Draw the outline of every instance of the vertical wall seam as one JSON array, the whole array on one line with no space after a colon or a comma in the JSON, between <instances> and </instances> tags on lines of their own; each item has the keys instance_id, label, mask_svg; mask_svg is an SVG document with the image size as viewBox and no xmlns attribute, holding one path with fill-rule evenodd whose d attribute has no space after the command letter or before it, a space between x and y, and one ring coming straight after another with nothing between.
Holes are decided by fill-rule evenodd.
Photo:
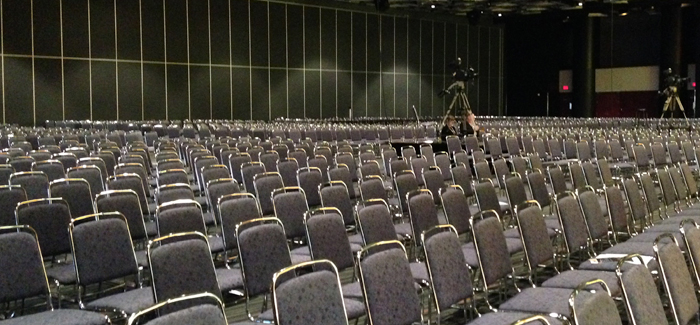
<instances>
[{"instance_id":1,"label":"vertical wall seam","mask_svg":"<svg viewBox=\"0 0 700 325\"><path fill-rule=\"evenodd\" d=\"M213 100L212 71L211 38L211 11L210 0L207 0L207 8L208 36L208 48L209 70L209 109L210 113L209 118L213 120Z\"/></svg>"},{"instance_id":2,"label":"vertical wall seam","mask_svg":"<svg viewBox=\"0 0 700 325\"><path fill-rule=\"evenodd\" d=\"M141 93L141 116L142 120L145 120L145 93L144 80L143 45L143 23L142 4L142 0L139 0L139 37L140 57L141 61L140 63Z\"/></svg>"},{"instance_id":3,"label":"vertical wall seam","mask_svg":"<svg viewBox=\"0 0 700 325\"><path fill-rule=\"evenodd\" d=\"M188 109L188 119L192 121L191 110L191 68L190 63L191 65L190 58L190 41L189 18L189 0L186 0L186 31L187 53L187 87Z\"/></svg>"},{"instance_id":4,"label":"vertical wall seam","mask_svg":"<svg viewBox=\"0 0 700 325\"><path fill-rule=\"evenodd\" d=\"M65 80L64 55L64 46L63 23L63 9L62 4L63 0L59 0L59 13L60 35L60 41L61 63L61 98L62 116L62 120L65 120Z\"/></svg>"},{"instance_id":5,"label":"vertical wall seam","mask_svg":"<svg viewBox=\"0 0 700 325\"><path fill-rule=\"evenodd\" d=\"M165 95L165 104L166 120L169 119L169 110L168 87L168 66L167 61L168 63L167 50L167 25L166 0L163 0L163 23L164 59L165 60L164 65L164 73L165 81L164 79L165 89L164 87Z\"/></svg>"},{"instance_id":6,"label":"vertical wall seam","mask_svg":"<svg viewBox=\"0 0 700 325\"><path fill-rule=\"evenodd\" d=\"M33 121L33 125L36 125L36 88L35 65L35 60L34 55L35 55L34 32L34 0L31 0L30 2L31 14L30 12L31 34L31 41L32 63L32 99Z\"/></svg>"},{"instance_id":7,"label":"vertical wall seam","mask_svg":"<svg viewBox=\"0 0 700 325\"><path fill-rule=\"evenodd\" d=\"M117 0L113 0L114 16L114 41L115 49L114 47L115 55L115 93L116 107L117 121L120 117L119 108L119 73L118 68L119 64L118 59L118 37L117 14Z\"/></svg>"}]
</instances>

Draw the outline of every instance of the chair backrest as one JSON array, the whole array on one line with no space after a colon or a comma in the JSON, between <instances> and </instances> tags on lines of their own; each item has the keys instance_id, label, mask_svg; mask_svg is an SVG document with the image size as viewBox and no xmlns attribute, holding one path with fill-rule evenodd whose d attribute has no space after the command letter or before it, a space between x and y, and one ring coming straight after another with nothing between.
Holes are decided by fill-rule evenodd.
<instances>
[{"instance_id":1,"label":"chair backrest","mask_svg":"<svg viewBox=\"0 0 700 325\"><path fill-rule=\"evenodd\" d=\"M178 200L195 200L194 194L189 184L183 183L176 183L159 187L156 192L156 203L159 205Z\"/></svg>"},{"instance_id":2,"label":"chair backrest","mask_svg":"<svg viewBox=\"0 0 700 325\"><path fill-rule=\"evenodd\" d=\"M391 213L388 205L384 200L378 199L374 199L362 202L356 205L357 220L360 233L366 246L375 243L390 240L395 240L397 237L392 221Z\"/></svg>"},{"instance_id":3,"label":"chair backrest","mask_svg":"<svg viewBox=\"0 0 700 325\"><path fill-rule=\"evenodd\" d=\"M569 190L566 183L564 174L560 167L556 166L553 167L548 167L547 172L548 170L549 178L552 186L552 190L556 196Z\"/></svg>"},{"instance_id":4,"label":"chair backrest","mask_svg":"<svg viewBox=\"0 0 700 325\"><path fill-rule=\"evenodd\" d=\"M105 184L100 170L97 166L80 166L79 167L69 168L66 173L66 177L71 178L81 178L86 180L90 184L91 193L97 194L102 192L105 188Z\"/></svg>"},{"instance_id":5,"label":"chair backrest","mask_svg":"<svg viewBox=\"0 0 700 325\"><path fill-rule=\"evenodd\" d=\"M474 242L482 276L482 286L485 289L502 279L513 273L511 261L501 223L499 217L488 218L477 220L473 216L470 220L474 237Z\"/></svg>"},{"instance_id":6,"label":"chair backrest","mask_svg":"<svg viewBox=\"0 0 700 325\"><path fill-rule=\"evenodd\" d=\"M592 239L607 239L609 226L598 200L598 197L593 189L588 186L584 191L578 190L578 199L582 210Z\"/></svg>"},{"instance_id":7,"label":"chair backrest","mask_svg":"<svg viewBox=\"0 0 700 325\"><path fill-rule=\"evenodd\" d=\"M327 260L320 260L303 263L285 268L274 274L272 282L272 299L275 318L275 324L284 325L318 324L322 323L339 324L348 324L347 315L344 304L338 272L332 262ZM300 275L296 275L301 269L312 267L317 271ZM303 298L299 299L299 292L304 292Z\"/></svg>"},{"instance_id":8,"label":"chair backrest","mask_svg":"<svg viewBox=\"0 0 700 325\"><path fill-rule=\"evenodd\" d=\"M222 301L216 296L210 293L199 293L171 299L164 301L130 316L128 322L129 325L142 324L141 318L153 318L152 314L164 314L147 322L150 325L188 325L198 323L216 325L226 325L228 322L226 318ZM161 309L170 309L170 306L184 303L193 307L186 308L167 314L161 311ZM188 301L197 301L191 303Z\"/></svg>"},{"instance_id":9,"label":"chair backrest","mask_svg":"<svg viewBox=\"0 0 700 325\"><path fill-rule=\"evenodd\" d=\"M408 160L403 158L404 157L399 157L395 158L390 159L390 169L386 170L388 174L393 176L396 173L404 170L408 170L410 169Z\"/></svg>"},{"instance_id":10,"label":"chair backrest","mask_svg":"<svg viewBox=\"0 0 700 325\"><path fill-rule=\"evenodd\" d=\"M284 184L284 186L298 186L298 181L296 177L298 171L300 166L296 158L289 157L284 160L280 161L277 165L277 169L281 176Z\"/></svg>"},{"instance_id":11,"label":"chair backrest","mask_svg":"<svg viewBox=\"0 0 700 325\"><path fill-rule=\"evenodd\" d=\"M590 236L585 218L582 212L575 194L571 192L566 192L557 196L556 205L557 203L557 212L564 235L566 249L569 254L585 249L589 248L589 240Z\"/></svg>"},{"instance_id":12,"label":"chair backrest","mask_svg":"<svg viewBox=\"0 0 700 325\"><path fill-rule=\"evenodd\" d=\"M68 229L71 219L70 209L66 201L59 198L46 198L26 201L18 204L15 211L17 225L29 225L36 231L41 247L43 247L42 254L46 257L62 254L70 253L70 242Z\"/></svg>"},{"instance_id":13,"label":"chair backrest","mask_svg":"<svg viewBox=\"0 0 700 325\"><path fill-rule=\"evenodd\" d=\"M242 184L243 182L242 174L241 173L242 165L252 162L251 158L249 154L245 152L241 152L239 156L230 156L227 163L232 177Z\"/></svg>"},{"instance_id":14,"label":"chair backrest","mask_svg":"<svg viewBox=\"0 0 700 325\"><path fill-rule=\"evenodd\" d=\"M419 297L416 292L409 265L403 245L395 241L378 243L367 247L358 253L360 277L367 310L370 323L376 325L407 325L416 322L422 322L422 316ZM386 249L375 253L367 254L372 250L387 245L392 249ZM394 294L385 294L390 290Z\"/></svg>"},{"instance_id":15,"label":"chair backrest","mask_svg":"<svg viewBox=\"0 0 700 325\"><path fill-rule=\"evenodd\" d=\"M667 165L666 150L663 144L659 143L653 143L650 147L650 148L652 155L653 162L655 167L661 167Z\"/></svg>"},{"instance_id":16,"label":"chair backrest","mask_svg":"<svg viewBox=\"0 0 700 325\"><path fill-rule=\"evenodd\" d=\"M692 270L692 276L694 279L696 284L700 283L700 230L694 220L690 219L684 219L679 226L685 246L690 266L690 270Z\"/></svg>"},{"instance_id":17,"label":"chair backrest","mask_svg":"<svg viewBox=\"0 0 700 325\"><path fill-rule=\"evenodd\" d=\"M443 179L444 180L446 181L451 179L451 172L450 174L451 165L450 158L448 154L443 152L439 152L434 154L435 165L439 167L442 173Z\"/></svg>"},{"instance_id":18,"label":"chair backrest","mask_svg":"<svg viewBox=\"0 0 700 325\"><path fill-rule=\"evenodd\" d=\"M629 267L624 272L620 269L625 262L640 255L635 254L631 254L620 260L616 272L620 285L622 296L630 323L635 324L666 324L667 320L658 289L651 273L643 263Z\"/></svg>"},{"instance_id":19,"label":"chair backrest","mask_svg":"<svg viewBox=\"0 0 700 325\"><path fill-rule=\"evenodd\" d=\"M688 188L689 195L697 197L699 193L699 189L698 184L696 180L692 171L687 163L681 163L680 168L686 184Z\"/></svg>"},{"instance_id":20,"label":"chair backrest","mask_svg":"<svg viewBox=\"0 0 700 325\"><path fill-rule=\"evenodd\" d=\"M304 214L304 221L306 229L306 233L312 260L326 259L330 261L340 270L346 269L354 266L354 262L350 244L345 229L345 225L339 210L335 208L321 208L308 211Z\"/></svg>"},{"instance_id":21,"label":"chair backrest","mask_svg":"<svg viewBox=\"0 0 700 325\"><path fill-rule=\"evenodd\" d=\"M678 168L679 167L673 166L675 167L668 168L669 175L673 183L676 194L679 201L685 201L685 203L689 204L690 196L686 183L685 179Z\"/></svg>"},{"instance_id":22,"label":"chair backrest","mask_svg":"<svg viewBox=\"0 0 700 325\"><path fill-rule=\"evenodd\" d=\"M471 197L475 194L472 185L472 178L471 169L466 164L462 164L456 166L451 169L452 181L454 185L459 185L462 189L467 197Z\"/></svg>"},{"instance_id":23,"label":"chair backrest","mask_svg":"<svg viewBox=\"0 0 700 325\"><path fill-rule=\"evenodd\" d=\"M274 208L272 202L272 193L277 189L283 188L284 184L281 175L276 172L267 172L265 173L254 175L254 180L255 192L264 215L268 215L274 213Z\"/></svg>"},{"instance_id":24,"label":"chair backrest","mask_svg":"<svg viewBox=\"0 0 700 325\"><path fill-rule=\"evenodd\" d=\"M592 159L591 150L589 145L587 141L580 141L576 143L577 158L579 159L579 160L584 162Z\"/></svg>"},{"instance_id":25,"label":"chair backrest","mask_svg":"<svg viewBox=\"0 0 700 325\"><path fill-rule=\"evenodd\" d=\"M7 226L16 225L15 209L18 204L27 200L26 194L23 188L18 185L13 186L7 185L2 185L0 188L0 226Z\"/></svg>"},{"instance_id":26,"label":"chair backrest","mask_svg":"<svg viewBox=\"0 0 700 325\"><path fill-rule=\"evenodd\" d=\"M297 238L305 236L304 221L304 215L309 209L306 198L305 190L300 187L286 187L277 189L272 192L272 200L275 217L283 224L286 235L290 238Z\"/></svg>"},{"instance_id":27,"label":"chair backrest","mask_svg":"<svg viewBox=\"0 0 700 325\"><path fill-rule=\"evenodd\" d=\"M338 164L334 167L329 167L328 172L329 178L329 182L338 181L342 182L348 189L348 193L351 198L355 198L355 194L353 182L353 178L347 165L343 164ZM350 189L352 189L352 193L350 193Z\"/></svg>"},{"instance_id":28,"label":"chair backrest","mask_svg":"<svg viewBox=\"0 0 700 325\"><path fill-rule=\"evenodd\" d=\"M659 234L653 245L655 257L659 265L660 274L665 292L669 298L671 305L671 310L676 324L688 324L691 319L695 318L698 312L698 301L695 297L694 286L684 257L675 237L669 233ZM671 243L661 244L661 241L665 238L671 239Z\"/></svg>"},{"instance_id":29,"label":"chair backrest","mask_svg":"<svg viewBox=\"0 0 700 325\"><path fill-rule=\"evenodd\" d=\"M371 161L366 161L361 164L359 171L360 174L362 178L369 176L377 176L381 177L382 175L379 163L378 162L374 160L369 160Z\"/></svg>"},{"instance_id":30,"label":"chair backrest","mask_svg":"<svg viewBox=\"0 0 700 325\"><path fill-rule=\"evenodd\" d=\"M318 190L325 182L322 172L319 168L315 167L300 168L297 174L297 179L300 187L304 190L304 194L306 195L306 200L309 206L316 206L321 205L321 200L320 195Z\"/></svg>"},{"instance_id":31,"label":"chair backrest","mask_svg":"<svg viewBox=\"0 0 700 325\"><path fill-rule=\"evenodd\" d=\"M425 170L422 176L425 187L427 189L431 192L435 200L435 204L439 204L439 192L446 187L441 170L438 166L432 166Z\"/></svg>"},{"instance_id":32,"label":"chair backrest","mask_svg":"<svg viewBox=\"0 0 700 325\"><path fill-rule=\"evenodd\" d=\"M81 216L89 215L94 213L93 196L90 190L89 183L83 179L59 179L50 183L49 187L50 197L57 198L63 198L68 204L70 208L71 214L75 219Z\"/></svg>"},{"instance_id":33,"label":"chair backrest","mask_svg":"<svg viewBox=\"0 0 700 325\"><path fill-rule=\"evenodd\" d=\"M65 170L66 170L61 162L57 160L46 160L44 161L39 161L34 163L32 167L32 171L38 171L42 172L47 175L50 182L61 178L65 178Z\"/></svg>"},{"instance_id":34,"label":"chair backrest","mask_svg":"<svg viewBox=\"0 0 700 325\"><path fill-rule=\"evenodd\" d=\"M420 186L424 185L423 175L423 171L429 168L430 166L424 156L420 158L417 158L411 159L411 168L416 176L416 178ZM442 178L442 175L439 176Z\"/></svg>"},{"instance_id":35,"label":"chair backrest","mask_svg":"<svg viewBox=\"0 0 700 325\"><path fill-rule=\"evenodd\" d=\"M462 150L461 151L455 152L453 156L453 161L454 159L455 166L460 166L458 165L462 164L469 166L470 165L469 160L470 162L470 158L466 151Z\"/></svg>"},{"instance_id":36,"label":"chair backrest","mask_svg":"<svg viewBox=\"0 0 700 325\"><path fill-rule=\"evenodd\" d=\"M407 194L411 192L419 189L418 183L416 178L412 171L407 170L405 171L397 172L394 176L394 180L395 188L398 197L401 210L405 213L408 213Z\"/></svg>"},{"instance_id":37,"label":"chair backrest","mask_svg":"<svg viewBox=\"0 0 700 325\"><path fill-rule=\"evenodd\" d=\"M543 213L537 201L528 201L527 203L515 209L515 215L522 242L526 262L532 277L538 266L554 260L555 255L548 235Z\"/></svg>"},{"instance_id":38,"label":"chair backrest","mask_svg":"<svg viewBox=\"0 0 700 325\"><path fill-rule=\"evenodd\" d=\"M128 173L126 174L120 174L113 176L108 179L107 186L107 190L131 190L137 193L143 213L148 214L149 212L148 207L148 203L146 194L141 177L137 174L133 173Z\"/></svg>"},{"instance_id":39,"label":"chair backrest","mask_svg":"<svg viewBox=\"0 0 700 325\"><path fill-rule=\"evenodd\" d=\"M115 190L113 191L105 191L96 195L95 202L95 209L97 213L114 212L119 212L126 218L132 238L135 240L140 240L147 237L144 220L140 203L137 193L131 190Z\"/></svg>"},{"instance_id":40,"label":"chair backrest","mask_svg":"<svg viewBox=\"0 0 700 325\"><path fill-rule=\"evenodd\" d=\"M148 254L151 276L152 287L156 304L186 295L207 292L221 298L218 282L206 237L200 233L177 233L155 239L148 244ZM188 308L198 303L191 300L165 306L160 310L162 315Z\"/></svg>"},{"instance_id":41,"label":"chair backrest","mask_svg":"<svg viewBox=\"0 0 700 325\"><path fill-rule=\"evenodd\" d=\"M156 212L156 221L158 228L159 238L170 234L185 232L198 232L206 234L206 229L201 206L196 201L187 199L177 200L165 203L159 206Z\"/></svg>"},{"instance_id":42,"label":"chair backrest","mask_svg":"<svg viewBox=\"0 0 700 325\"><path fill-rule=\"evenodd\" d=\"M20 185L25 191L29 200L40 199L49 197L49 181L47 176L42 172L17 172L10 175L9 181L9 185Z\"/></svg>"},{"instance_id":43,"label":"chair backrest","mask_svg":"<svg viewBox=\"0 0 700 325\"><path fill-rule=\"evenodd\" d=\"M354 224L354 218L352 202L349 195L348 190L345 183L337 181L331 181L330 186L325 186L319 189L321 199L323 207L328 207L337 208L341 213L345 225L349 225Z\"/></svg>"},{"instance_id":44,"label":"chair backrest","mask_svg":"<svg viewBox=\"0 0 700 325\"><path fill-rule=\"evenodd\" d=\"M494 168L495 174L497 180L496 184L502 189L505 188L505 180L513 176L511 173L506 161L502 158L493 161L492 164Z\"/></svg>"},{"instance_id":45,"label":"chair backrest","mask_svg":"<svg viewBox=\"0 0 700 325\"><path fill-rule=\"evenodd\" d=\"M292 264L284 228L279 220L275 218L261 218L247 221L238 225L236 231L240 260L247 300L261 294L269 293L274 273Z\"/></svg>"},{"instance_id":46,"label":"chair backrest","mask_svg":"<svg viewBox=\"0 0 700 325\"><path fill-rule=\"evenodd\" d=\"M506 179L505 182L506 195L510 206L514 208L528 200L527 193L525 189L525 185L522 180L521 176L517 173L512 173L513 177Z\"/></svg>"},{"instance_id":47,"label":"chair backrest","mask_svg":"<svg viewBox=\"0 0 700 325\"><path fill-rule=\"evenodd\" d=\"M448 225L441 225L428 230L421 235L422 245L426 259L426 263L431 281L431 288L438 314L454 305L465 301L474 295L470 274L464 255L461 248L461 244L455 228Z\"/></svg>"},{"instance_id":48,"label":"chair backrest","mask_svg":"<svg viewBox=\"0 0 700 325\"><path fill-rule=\"evenodd\" d=\"M240 168L241 172L241 177L243 181L244 187L246 191L252 194L256 194L255 188L254 181L255 176L259 174L263 174L266 172L265 167L262 163L254 161L253 162L243 163Z\"/></svg>"},{"instance_id":49,"label":"chair backrest","mask_svg":"<svg viewBox=\"0 0 700 325\"><path fill-rule=\"evenodd\" d=\"M139 270L126 218L118 212L108 212L79 217L72 220L70 224L69 229L78 283L84 286L117 279L138 274Z\"/></svg>"},{"instance_id":50,"label":"chair backrest","mask_svg":"<svg viewBox=\"0 0 700 325\"><path fill-rule=\"evenodd\" d=\"M308 159L307 163L308 163L309 168L317 168L321 171L322 181L325 182L328 180L328 174L327 172L329 164L327 159L326 156L320 155L315 156L315 157Z\"/></svg>"},{"instance_id":51,"label":"chair backrest","mask_svg":"<svg viewBox=\"0 0 700 325\"><path fill-rule=\"evenodd\" d=\"M224 242L227 249L231 249L235 248L236 242L235 234L237 225L243 222L254 219L262 218L262 213L256 198L251 193L234 193L219 197L216 204L218 208L218 215L222 225L222 233L224 238Z\"/></svg>"},{"instance_id":52,"label":"chair backrest","mask_svg":"<svg viewBox=\"0 0 700 325\"><path fill-rule=\"evenodd\" d=\"M572 315L572 319L575 324L586 325L623 325L616 305L610 294L609 288L605 282L599 279L589 281L581 284L570 294L569 305ZM591 294L586 290L584 295L582 293L588 286L599 284L604 288Z\"/></svg>"},{"instance_id":53,"label":"chair backrest","mask_svg":"<svg viewBox=\"0 0 700 325\"><path fill-rule=\"evenodd\" d=\"M539 203L541 207L550 206L551 201L551 197L546 185L546 181L544 175L539 171L534 171L527 174L529 188L533 199Z\"/></svg>"},{"instance_id":54,"label":"chair backrest","mask_svg":"<svg viewBox=\"0 0 700 325\"><path fill-rule=\"evenodd\" d=\"M632 235L632 230L628 221L627 208L623 196L623 192L619 187L612 185L614 186L606 186L604 190L608 214L612 228L612 232L614 240L617 242L618 233L625 233L628 235ZM631 190L637 191L637 189L633 189ZM636 192L637 196L640 192ZM643 208L643 203L642 203L641 207ZM635 220L633 215L633 220Z\"/></svg>"},{"instance_id":55,"label":"chair backrest","mask_svg":"<svg viewBox=\"0 0 700 325\"><path fill-rule=\"evenodd\" d=\"M450 136L446 137L446 142L448 150L451 156L452 155L456 152L462 150L462 146L460 137L455 135Z\"/></svg>"},{"instance_id":56,"label":"chair backrest","mask_svg":"<svg viewBox=\"0 0 700 325\"><path fill-rule=\"evenodd\" d=\"M202 167L201 173L202 189L205 190L208 183L213 180L224 178L230 178L230 173L227 166L220 164L215 164Z\"/></svg>"},{"instance_id":57,"label":"chair backrest","mask_svg":"<svg viewBox=\"0 0 700 325\"><path fill-rule=\"evenodd\" d=\"M372 199L379 199L388 200L388 196L385 189L383 180L381 176L372 175L368 176L363 176L363 178L359 183L360 194L362 201L366 201Z\"/></svg>"},{"instance_id":58,"label":"chair backrest","mask_svg":"<svg viewBox=\"0 0 700 325\"><path fill-rule=\"evenodd\" d=\"M475 163L474 168L476 178L481 179L492 179L493 175L490 170L489 163L485 161L480 161Z\"/></svg>"},{"instance_id":59,"label":"chair backrest","mask_svg":"<svg viewBox=\"0 0 700 325\"><path fill-rule=\"evenodd\" d=\"M31 171L32 164L35 162L35 159L31 157L27 156L18 156L12 158L9 163L18 172L27 172Z\"/></svg>"},{"instance_id":60,"label":"chair backrest","mask_svg":"<svg viewBox=\"0 0 700 325\"><path fill-rule=\"evenodd\" d=\"M474 185L474 188L478 206L480 211L494 210L500 217L502 213L499 200L494 186L490 179L484 179L480 182Z\"/></svg>"},{"instance_id":61,"label":"chair backrest","mask_svg":"<svg viewBox=\"0 0 700 325\"><path fill-rule=\"evenodd\" d=\"M0 185L9 185L9 179L11 175L11 174L15 173L15 170L11 165L7 164L0 164Z\"/></svg>"},{"instance_id":62,"label":"chair backrest","mask_svg":"<svg viewBox=\"0 0 700 325\"><path fill-rule=\"evenodd\" d=\"M45 295L49 296L49 286L44 267L40 245L37 238L37 234L30 226L24 225L18 226L8 226L0 227L0 262L3 266L3 281L0 281L0 302L5 303L41 295ZM50 297L47 301L49 310L52 310Z\"/></svg>"},{"instance_id":63,"label":"chair backrest","mask_svg":"<svg viewBox=\"0 0 700 325\"><path fill-rule=\"evenodd\" d=\"M666 209L670 206L675 209L678 197L672 179L667 167L663 169L656 169L656 175L658 179L659 185L661 192L661 196L663 199L664 205Z\"/></svg>"},{"instance_id":64,"label":"chair backrest","mask_svg":"<svg viewBox=\"0 0 700 325\"><path fill-rule=\"evenodd\" d=\"M582 167L579 162L569 162L569 171L571 179L571 183L574 190L580 189L585 187L588 185L587 180Z\"/></svg>"},{"instance_id":65,"label":"chair backrest","mask_svg":"<svg viewBox=\"0 0 700 325\"><path fill-rule=\"evenodd\" d=\"M102 159L98 157L82 157L84 158L79 158L78 162L78 166L94 166L100 169L102 178L106 180L109 176L106 165Z\"/></svg>"},{"instance_id":66,"label":"chair backrest","mask_svg":"<svg viewBox=\"0 0 700 325\"><path fill-rule=\"evenodd\" d=\"M592 187L596 190L600 190L603 188L603 184L601 180L598 175L598 169L591 161L586 161L581 166L584 173L585 178L588 185Z\"/></svg>"},{"instance_id":67,"label":"chair backrest","mask_svg":"<svg viewBox=\"0 0 700 325\"><path fill-rule=\"evenodd\" d=\"M517 173L521 175L521 177L525 177L527 175L528 169L528 164L524 157L518 156L511 156L511 165L513 166L513 170Z\"/></svg>"},{"instance_id":68,"label":"chair backrest","mask_svg":"<svg viewBox=\"0 0 700 325\"><path fill-rule=\"evenodd\" d=\"M459 185L453 185L440 192L440 195L442 206L447 222L454 227L458 234L462 234L468 232L470 229L469 219L471 218L471 213L469 207L469 202L462 189Z\"/></svg>"},{"instance_id":69,"label":"chair backrest","mask_svg":"<svg viewBox=\"0 0 700 325\"><path fill-rule=\"evenodd\" d=\"M610 186L614 184L615 182L608 161L604 158L599 158L596 160L596 164L602 183L606 186Z\"/></svg>"},{"instance_id":70,"label":"chair backrest","mask_svg":"<svg viewBox=\"0 0 700 325\"><path fill-rule=\"evenodd\" d=\"M187 173L184 169L168 169L166 170L160 170L157 175L156 179L158 187L174 184L181 183L189 184Z\"/></svg>"},{"instance_id":71,"label":"chair backrest","mask_svg":"<svg viewBox=\"0 0 700 325\"><path fill-rule=\"evenodd\" d=\"M433 195L429 190L422 189L407 193L408 213L413 233L413 238L418 238L422 232L440 224L438 217L438 214ZM415 244L421 244L416 239Z\"/></svg>"}]
</instances>

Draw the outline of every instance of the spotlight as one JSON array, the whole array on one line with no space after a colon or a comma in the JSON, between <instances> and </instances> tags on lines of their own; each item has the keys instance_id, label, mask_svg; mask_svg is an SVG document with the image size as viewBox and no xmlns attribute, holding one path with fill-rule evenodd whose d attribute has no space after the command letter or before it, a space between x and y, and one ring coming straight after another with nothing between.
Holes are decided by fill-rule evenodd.
<instances>
[{"instance_id":1,"label":"spotlight","mask_svg":"<svg viewBox=\"0 0 700 325\"><path fill-rule=\"evenodd\" d=\"M502 13L498 13L498 17L502 17Z\"/></svg>"},{"instance_id":2,"label":"spotlight","mask_svg":"<svg viewBox=\"0 0 700 325\"><path fill-rule=\"evenodd\" d=\"M583 5L583 2L579 2L578 5L580 7L584 6Z\"/></svg>"},{"instance_id":3,"label":"spotlight","mask_svg":"<svg viewBox=\"0 0 700 325\"><path fill-rule=\"evenodd\" d=\"M431 9L435 9L436 8L435 4L431 4Z\"/></svg>"}]
</instances>

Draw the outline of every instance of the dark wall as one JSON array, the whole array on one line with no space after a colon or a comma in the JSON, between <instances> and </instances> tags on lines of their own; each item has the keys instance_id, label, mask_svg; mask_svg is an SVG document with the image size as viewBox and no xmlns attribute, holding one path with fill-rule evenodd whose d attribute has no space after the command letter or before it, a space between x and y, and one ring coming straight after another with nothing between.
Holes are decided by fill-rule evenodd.
<instances>
[{"instance_id":1,"label":"dark wall","mask_svg":"<svg viewBox=\"0 0 700 325\"><path fill-rule=\"evenodd\" d=\"M348 115L351 106L355 116L413 116L409 106L415 105L421 115L438 115L444 111L449 99L437 98L437 92L448 85L450 77L445 65L459 55L482 75L470 92L471 104L479 114L499 114L503 105L502 61L503 29L499 27L473 26L438 16L414 18L401 14L378 14L364 6L354 10L347 5L336 8L304 4L235 0L23 0L2 2L2 94L3 122L30 125L49 119L256 119L265 120L280 117L323 118Z\"/></svg>"}]
</instances>

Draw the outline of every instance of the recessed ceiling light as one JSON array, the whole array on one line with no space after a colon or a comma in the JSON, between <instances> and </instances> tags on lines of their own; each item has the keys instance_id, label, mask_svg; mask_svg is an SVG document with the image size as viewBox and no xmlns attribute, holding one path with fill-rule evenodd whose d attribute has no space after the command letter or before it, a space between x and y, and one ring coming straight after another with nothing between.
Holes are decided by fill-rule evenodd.
<instances>
[{"instance_id":1,"label":"recessed ceiling light","mask_svg":"<svg viewBox=\"0 0 700 325\"><path fill-rule=\"evenodd\" d=\"M435 9L436 7L433 3L431 6L432 9Z\"/></svg>"},{"instance_id":2,"label":"recessed ceiling light","mask_svg":"<svg viewBox=\"0 0 700 325\"><path fill-rule=\"evenodd\" d=\"M498 17L502 17L502 14L500 13L498 13Z\"/></svg>"},{"instance_id":3,"label":"recessed ceiling light","mask_svg":"<svg viewBox=\"0 0 700 325\"><path fill-rule=\"evenodd\" d=\"M580 7L584 6L583 5L583 2L579 2L578 5Z\"/></svg>"}]
</instances>

